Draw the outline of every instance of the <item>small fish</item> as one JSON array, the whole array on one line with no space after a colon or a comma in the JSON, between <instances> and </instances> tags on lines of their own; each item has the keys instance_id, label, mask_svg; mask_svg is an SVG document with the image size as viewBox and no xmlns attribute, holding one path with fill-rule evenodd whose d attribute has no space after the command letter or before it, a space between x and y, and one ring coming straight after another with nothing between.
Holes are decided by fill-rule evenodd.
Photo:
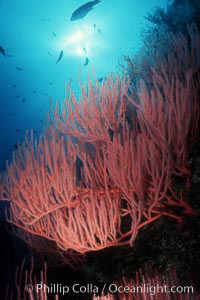
<instances>
[{"instance_id":1,"label":"small fish","mask_svg":"<svg viewBox=\"0 0 200 300\"><path fill-rule=\"evenodd\" d=\"M61 50L58 58L56 62L57 63L62 59L64 51L63 53L63 50Z\"/></svg>"},{"instance_id":2,"label":"small fish","mask_svg":"<svg viewBox=\"0 0 200 300\"><path fill-rule=\"evenodd\" d=\"M34 130L33 131L34 134L38 134L38 131Z\"/></svg>"},{"instance_id":3,"label":"small fish","mask_svg":"<svg viewBox=\"0 0 200 300\"><path fill-rule=\"evenodd\" d=\"M84 65L86 67L88 65L89 61L88 57L87 59L86 57Z\"/></svg>"},{"instance_id":4,"label":"small fish","mask_svg":"<svg viewBox=\"0 0 200 300\"><path fill-rule=\"evenodd\" d=\"M22 99L23 104L26 100L25 98L22 98Z\"/></svg>"},{"instance_id":5,"label":"small fish","mask_svg":"<svg viewBox=\"0 0 200 300\"><path fill-rule=\"evenodd\" d=\"M53 55L48 51L48 55L51 56Z\"/></svg>"},{"instance_id":6,"label":"small fish","mask_svg":"<svg viewBox=\"0 0 200 300\"><path fill-rule=\"evenodd\" d=\"M22 96L19 95L15 95L15 98L20 98Z\"/></svg>"},{"instance_id":7,"label":"small fish","mask_svg":"<svg viewBox=\"0 0 200 300\"><path fill-rule=\"evenodd\" d=\"M5 49L1 46L0 47L0 54L1 54L5 57L6 57L6 53Z\"/></svg>"},{"instance_id":8,"label":"small fish","mask_svg":"<svg viewBox=\"0 0 200 300\"><path fill-rule=\"evenodd\" d=\"M43 94L46 96L48 96L48 94L46 93Z\"/></svg>"},{"instance_id":9,"label":"small fish","mask_svg":"<svg viewBox=\"0 0 200 300\"><path fill-rule=\"evenodd\" d=\"M107 79L107 77L101 77L96 80L100 83L101 83Z\"/></svg>"},{"instance_id":10,"label":"small fish","mask_svg":"<svg viewBox=\"0 0 200 300\"><path fill-rule=\"evenodd\" d=\"M43 123L43 120L41 118L40 122Z\"/></svg>"},{"instance_id":11,"label":"small fish","mask_svg":"<svg viewBox=\"0 0 200 300\"><path fill-rule=\"evenodd\" d=\"M96 28L96 24L94 24L93 27Z\"/></svg>"},{"instance_id":12,"label":"small fish","mask_svg":"<svg viewBox=\"0 0 200 300\"><path fill-rule=\"evenodd\" d=\"M86 48L84 46L83 51L86 52Z\"/></svg>"},{"instance_id":13,"label":"small fish","mask_svg":"<svg viewBox=\"0 0 200 300\"><path fill-rule=\"evenodd\" d=\"M37 93L38 92L34 90L33 93Z\"/></svg>"},{"instance_id":14,"label":"small fish","mask_svg":"<svg viewBox=\"0 0 200 300\"><path fill-rule=\"evenodd\" d=\"M101 29L98 28L98 33L101 34Z\"/></svg>"},{"instance_id":15,"label":"small fish","mask_svg":"<svg viewBox=\"0 0 200 300\"><path fill-rule=\"evenodd\" d=\"M12 84L12 87L16 87L18 86L14 84L13 86Z\"/></svg>"},{"instance_id":16,"label":"small fish","mask_svg":"<svg viewBox=\"0 0 200 300\"><path fill-rule=\"evenodd\" d=\"M16 67L16 69L22 71L24 69L20 67Z\"/></svg>"},{"instance_id":17,"label":"small fish","mask_svg":"<svg viewBox=\"0 0 200 300\"><path fill-rule=\"evenodd\" d=\"M52 35L57 38L57 36L55 32L52 32Z\"/></svg>"},{"instance_id":18,"label":"small fish","mask_svg":"<svg viewBox=\"0 0 200 300\"><path fill-rule=\"evenodd\" d=\"M16 132L20 132L20 128L19 130L17 127Z\"/></svg>"},{"instance_id":19,"label":"small fish","mask_svg":"<svg viewBox=\"0 0 200 300\"><path fill-rule=\"evenodd\" d=\"M90 1L81 6L74 11L72 15L70 20L73 21L80 19L81 19L87 15L89 11L91 11L95 5L101 2L100 0L93 0L95 1Z\"/></svg>"},{"instance_id":20,"label":"small fish","mask_svg":"<svg viewBox=\"0 0 200 300\"><path fill-rule=\"evenodd\" d=\"M40 112L42 112L42 110L40 109L37 110Z\"/></svg>"},{"instance_id":21,"label":"small fish","mask_svg":"<svg viewBox=\"0 0 200 300\"><path fill-rule=\"evenodd\" d=\"M49 85L52 85L53 83L54 82L49 82Z\"/></svg>"}]
</instances>

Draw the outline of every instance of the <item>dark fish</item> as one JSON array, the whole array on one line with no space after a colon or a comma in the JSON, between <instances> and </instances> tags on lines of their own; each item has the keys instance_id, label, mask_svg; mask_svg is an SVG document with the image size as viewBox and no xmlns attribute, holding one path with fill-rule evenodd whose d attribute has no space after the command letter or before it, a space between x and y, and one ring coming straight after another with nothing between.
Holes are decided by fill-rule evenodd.
<instances>
[{"instance_id":1,"label":"dark fish","mask_svg":"<svg viewBox=\"0 0 200 300\"><path fill-rule=\"evenodd\" d=\"M100 83L102 83L102 81L104 81L108 78L106 77L101 77L96 80Z\"/></svg>"},{"instance_id":2,"label":"dark fish","mask_svg":"<svg viewBox=\"0 0 200 300\"><path fill-rule=\"evenodd\" d=\"M73 12L73 13L70 20L73 21L80 19L81 19L87 15L89 11L91 11L93 8L93 6L101 2L100 0L93 0L95 1L90 1L81 6Z\"/></svg>"},{"instance_id":3,"label":"dark fish","mask_svg":"<svg viewBox=\"0 0 200 300\"><path fill-rule=\"evenodd\" d=\"M48 55L51 56L53 55L48 51Z\"/></svg>"},{"instance_id":4,"label":"dark fish","mask_svg":"<svg viewBox=\"0 0 200 300\"><path fill-rule=\"evenodd\" d=\"M84 66L87 66L89 62L89 59L87 57L85 60Z\"/></svg>"},{"instance_id":5,"label":"dark fish","mask_svg":"<svg viewBox=\"0 0 200 300\"><path fill-rule=\"evenodd\" d=\"M64 51L63 53L63 49L62 51L61 49L60 54L56 62L57 63L62 59Z\"/></svg>"},{"instance_id":6,"label":"dark fish","mask_svg":"<svg viewBox=\"0 0 200 300\"><path fill-rule=\"evenodd\" d=\"M57 38L57 36L55 32L52 32L53 36Z\"/></svg>"},{"instance_id":7,"label":"dark fish","mask_svg":"<svg viewBox=\"0 0 200 300\"><path fill-rule=\"evenodd\" d=\"M20 67L16 67L16 69L21 71L22 70L24 69Z\"/></svg>"},{"instance_id":8,"label":"dark fish","mask_svg":"<svg viewBox=\"0 0 200 300\"><path fill-rule=\"evenodd\" d=\"M48 94L46 93L43 94L46 96L48 96Z\"/></svg>"},{"instance_id":9,"label":"dark fish","mask_svg":"<svg viewBox=\"0 0 200 300\"><path fill-rule=\"evenodd\" d=\"M98 33L101 34L101 29L98 28Z\"/></svg>"},{"instance_id":10,"label":"dark fish","mask_svg":"<svg viewBox=\"0 0 200 300\"><path fill-rule=\"evenodd\" d=\"M52 85L53 83L54 82L49 82L49 85Z\"/></svg>"},{"instance_id":11,"label":"dark fish","mask_svg":"<svg viewBox=\"0 0 200 300\"><path fill-rule=\"evenodd\" d=\"M17 148L21 145L19 144L14 144L14 148L17 149L19 149Z\"/></svg>"},{"instance_id":12,"label":"dark fish","mask_svg":"<svg viewBox=\"0 0 200 300\"><path fill-rule=\"evenodd\" d=\"M33 131L34 134L38 134L38 131L34 130Z\"/></svg>"},{"instance_id":13,"label":"dark fish","mask_svg":"<svg viewBox=\"0 0 200 300\"><path fill-rule=\"evenodd\" d=\"M38 92L34 90L33 93L37 93Z\"/></svg>"},{"instance_id":14,"label":"dark fish","mask_svg":"<svg viewBox=\"0 0 200 300\"><path fill-rule=\"evenodd\" d=\"M86 52L86 48L84 46L83 51Z\"/></svg>"},{"instance_id":15,"label":"dark fish","mask_svg":"<svg viewBox=\"0 0 200 300\"><path fill-rule=\"evenodd\" d=\"M6 53L5 49L1 46L0 47L0 53L5 57L6 57Z\"/></svg>"},{"instance_id":16,"label":"dark fish","mask_svg":"<svg viewBox=\"0 0 200 300\"><path fill-rule=\"evenodd\" d=\"M24 103L26 99L24 98L22 98L22 102Z\"/></svg>"},{"instance_id":17,"label":"dark fish","mask_svg":"<svg viewBox=\"0 0 200 300\"><path fill-rule=\"evenodd\" d=\"M94 24L93 27L96 28L96 24Z\"/></svg>"},{"instance_id":18,"label":"dark fish","mask_svg":"<svg viewBox=\"0 0 200 300\"><path fill-rule=\"evenodd\" d=\"M16 129L16 132L20 132L20 129Z\"/></svg>"},{"instance_id":19,"label":"dark fish","mask_svg":"<svg viewBox=\"0 0 200 300\"><path fill-rule=\"evenodd\" d=\"M12 87L17 87L17 85L12 85Z\"/></svg>"}]
</instances>

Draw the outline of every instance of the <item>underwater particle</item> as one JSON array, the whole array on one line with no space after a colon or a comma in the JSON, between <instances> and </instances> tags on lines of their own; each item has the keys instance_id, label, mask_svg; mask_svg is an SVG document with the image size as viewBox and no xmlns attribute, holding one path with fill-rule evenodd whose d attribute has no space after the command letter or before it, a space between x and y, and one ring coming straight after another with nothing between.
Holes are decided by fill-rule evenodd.
<instances>
[{"instance_id":1,"label":"underwater particle","mask_svg":"<svg viewBox=\"0 0 200 300\"><path fill-rule=\"evenodd\" d=\"M24 69L20 67L16 67L17 70L22 71Z\"/></svg>"},{"instance_id":2,"label":"underwater particle","mask_svg":"<svg viewBox=\"0 0 200 300\"><path fill-rule=\"evenodd\" d=\"M58 58L56 62L57 63L62 59L64 51L63 53L63 50L61 50Z\"/></svg>"},{"instance_id":3,"label":"underwater particle","mask_svg":"<svg viewBox=\"0 0 200 300\"><path fill-rule=\"evenodd\" d=\"M89 11L91 11L93 8L93 6L101 2L100 0L93 0L95 1L90 1L81 6L74 11L70 19L70 21L74 21L80 19L81 19L87 15Z\"/></svg>"},{"instance_id":4,"label":"underwater particle","mask_svg":"<svg viewBox=\"0 0 200 300\"><path fill-rule=\"evenodd\" d=\"M0 54L1 54L5 57L6 57L6 53L5 49L1 46L0 47Z\"/></svg>"},{"instance_id":5,"label":"underwater particle","mask_svg":"<svg viewBox=\"0 0 200 300\"><path fill-rule=\"evenodd\" d=\"M86 67L89 63L89 59L87 57L85 60L84 67Z\"/></svg>"}]
</instances>

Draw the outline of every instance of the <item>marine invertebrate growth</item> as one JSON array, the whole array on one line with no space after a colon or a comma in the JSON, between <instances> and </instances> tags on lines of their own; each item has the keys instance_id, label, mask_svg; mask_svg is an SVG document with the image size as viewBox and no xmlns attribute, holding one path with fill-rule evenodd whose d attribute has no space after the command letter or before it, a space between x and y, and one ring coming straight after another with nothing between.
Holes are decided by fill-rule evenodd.
<instances>
[{"instance_id":1,"label":"marine invertebrate growth","mask_svg":"<svg viewBox=\"0 0 200 300\"><path fill-rule=\"evenodd\" d=\"M89 82L88 89L82 87L81 100L77 101L72 90L68 89L68 94L60 113L58 107L53 111L53 121L41 137L38 143L27 136L25 142L18 150L13 157L13 161L8 167L7 185L4 191L5 198L10 201L10 212L8 216L8 221L30 234L41 236L54 242L60 249L74 251L81 253L102 249L106 247L128 244L132 244L140 228L164 215L170 216L181 222L181 216L173 207L178 207L187 213L193 213L181 190L174 191L174 178L187 178L189 171L188 161L191 142L198 134L199 111L198 100L198 89L200 77L195 67L184 70L184 79L180 67L180 57L171 54L160 69L152 69L151 90L145 82L141 82L135 93L136 97L131 97L129 91L130 86L128 78L109 77L103 84ZM188 46L188 65L197 64L192 58L200 48L199 37L191 29L191 40L195 47ZM184 55L186 51L181 48Z\"/></svg>"}]
</instances>

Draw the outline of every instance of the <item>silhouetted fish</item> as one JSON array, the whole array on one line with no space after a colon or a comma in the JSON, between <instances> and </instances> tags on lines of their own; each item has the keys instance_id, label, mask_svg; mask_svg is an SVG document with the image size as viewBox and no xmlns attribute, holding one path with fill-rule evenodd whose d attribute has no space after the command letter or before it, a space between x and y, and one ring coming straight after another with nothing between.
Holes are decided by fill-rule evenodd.
<instances>
[{"instance_id":1,"label":"silhouetted fish","mask_svg":"<svg viewBox=\"0 0 200 300\"><path fill-rule=\"evenodd\" d=\"M93 9L93 6L101 2L100 0L93 0L95 1L90 1L81 6L73 12L73 13L70 20L73 21L80 19L82 19L87 13Z\"/></svg>"},{"instance_id":2,"label":"silhouetted fish","mask_svg":"<svg viewBox=\"0 0 200 300\"><path fill-rule=\"evenodd\" d=\"M16 67L16 69L21 71L22 70L24 69L20 67Z\"/></svg>"},{"instance_id":3,"label":"silhouetted fish","mask_svg":"<svg viewBox=\"0 0 200 300\"><path fill-rule=\"evenodd\" d=\"M62 59L64 51L63 53L63 49L62 51L61 49L60 54L56 62L57 63Z\"/></svg>"},{"instance_id":4,"label":"silhouetted fish","mask_svg":"<svg viewBox=\"0 0 200 300\"><path fill-rule=\"evenodd\" d=\"M103 83L101 82L107 79L107 77L106 77L101 77L96 80L100 83Z\"/></svg>"},{"instance_id":5,"label":"silhouetted fish","mask_svg":"<svg viewBox=\"0 0 200 300\"><path fill-rule=\"evenodd\" d=\"M53 36L57 38L57 36L55 32L52 32Z\"/></svg>"},{"instance_id":6,"label":"silhouetted fish","mask_svg":"<svg viewBox=\"0 0 200 300\"><path fill-rule=\"evenodd\" d=\"M89 59L87 57L85 60L84 66L87 66L89 62Z\"/></svg>"},{"instance_id":7,"label":"silhouetted fish","mask_svg":"<svg viewBox=\"0 0 200 300\"><path fill-rule=\"evenodd\" d=\"M5 49L1 46L0 47L0 53L5 57L6 57L6 53Z\"/></svg>"}]
</instances>

